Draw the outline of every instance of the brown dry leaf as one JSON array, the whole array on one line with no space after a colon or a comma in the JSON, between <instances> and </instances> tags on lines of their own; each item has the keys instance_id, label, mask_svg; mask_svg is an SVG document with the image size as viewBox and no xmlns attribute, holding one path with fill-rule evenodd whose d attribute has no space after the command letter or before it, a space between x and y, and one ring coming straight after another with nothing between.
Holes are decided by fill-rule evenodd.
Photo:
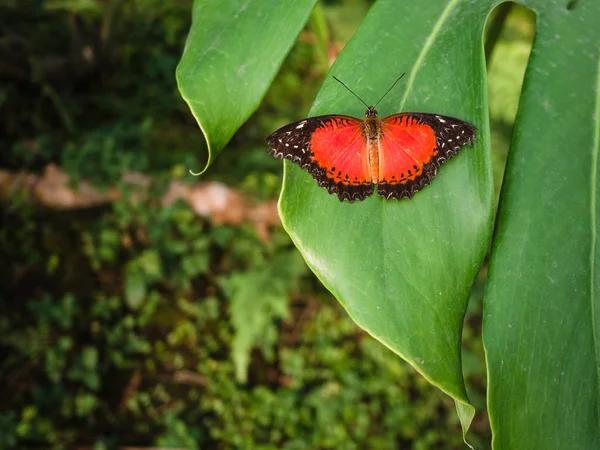
<instances>
[{"instance_id":1,"label":"brown dry leaf","mask_svg":"<svg viewBox=\"0 0 600 450\"><path fill-rule=\"evenodd\" d=\"M161 200L162 205L167 206L180 199L186 202L196 214L218 224L241 225L248 222L255 226L258 236L264 241L270 241L269 228L280 226L276 200L271 200L255 205L242 193L221 183L213 182L204 182L188 186L180 181L173 180ZM26 191L34 202L46 207L60 210L79 209L108 204L121 198L121 194L114 186L102 192L85 181L79 182L75 188L71 184L69 175L54 164L49 164L40 176L24 172L14 173L4 170L0 171L0 198L6 202L16 190ZM134 190L130 199L135 202L147 200L146 193L151 183L150 178L138 172L129 172L123 175L122 181Z\"/></svg>"}]
</instances>

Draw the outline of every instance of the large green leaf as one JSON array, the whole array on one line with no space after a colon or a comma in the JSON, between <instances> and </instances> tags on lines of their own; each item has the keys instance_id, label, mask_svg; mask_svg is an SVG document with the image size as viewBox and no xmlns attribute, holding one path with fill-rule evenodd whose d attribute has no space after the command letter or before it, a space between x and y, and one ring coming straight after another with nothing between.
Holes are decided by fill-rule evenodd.
<instances>
[{"instance_id":1,"label":"large green leaf","mask_svg":"<svg viewBox=\"0 0 600 450\"><path fill-rule=\"evenodd\" d=\"M208 144L209 156L206 167L211 163L237 130L256 109L271 83L286 54L290 50L317 0L296 0L292 2L280 2L269 0L195 0L192 25L182 58L177 68L177 78L179 89L203 131Z\"/></svg>"},{"instance_id":2,"label":"large green leaf","mask_svg":"<svg viewBox=\"0 0 600 450\"><path fill-rule=\"evenodd\" d=\"M600 223L598 160L600 144L600 3L596 1L565 1L531 0L522 2L537 12L537 32L526 75L504 182L490 267L485 307L484 337L489 373L489 414L494 435L493 444L496 449L585 449L600 448L598 372L600 352L598 340L600 285L600 252L597 240Z\"/></svg>"},{"instance_id":3,"label":"large green leaf","mask_svg":"<svg viewBox=\"0 0 600 450\"><path fill-rule=\"evenodd\" d=\"M429 380L455 399L464 428L468 427L473 411L466 394L462 376L460 348L462 324L470 289L488 247L492 226L493 190L490 168L484 57L482 39L484 22L491 8L489 2L459 0L419 2L417 7L414 1L380 0L373 7L352 40L341 54L331 71L368 102L374 103L401 72L407 72L406 81L393 90L378 107L382 116L402 111L434 112L458 117L476 124L478 135L475 147L466 149L442 167L433 182L411 200L387 201L375 195L362 202L344 203L317 186L312 177L292 163L286 162L284 187L280 203L280 213L285 227L315 273L339 300L357 324L409 362ZM361 117L365 108L338 83L328 77L315 102L311 115L339 113Z\"/></svg>"}]
</instances>

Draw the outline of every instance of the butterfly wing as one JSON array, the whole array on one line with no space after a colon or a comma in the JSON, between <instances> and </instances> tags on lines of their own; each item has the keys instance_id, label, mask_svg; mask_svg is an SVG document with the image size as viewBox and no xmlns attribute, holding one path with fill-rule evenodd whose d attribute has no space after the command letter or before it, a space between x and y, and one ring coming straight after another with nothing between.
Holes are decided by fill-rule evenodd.
<instances>
[{"instance_id":1,"label":"butterfly wing","mask_svg":"<svg viewBox=\"0 0 600 450\"><path fill-rule=\"evenodd\" d=\"M381 119L382 134L379 145L379 157L378 194L387 199L401 199L406 197L410 198L417 192L430 183L440 165L456 154L463 146L472 144L476 131L474 126L467 122L452 117L434 114L418 113L404 113L394 115Z\"/></svg>"},{"instance_id":2,"label":"butterfly wing","mask_svg":"<svg viewBox=\"0 0 600 450\"><path fill-rule=\"evenodd\" d=\"M276 131L268 137L269 153L278 158L291 160L309 172L321 187L326 188L329 193L338 195L340 201L347 200L352 201L364 199L373 193L374 187L368 161L368 153L362 125L363 121L352 117L339 115L328 115L309 118L287 125Z\"/></svg>"}]
</instances>

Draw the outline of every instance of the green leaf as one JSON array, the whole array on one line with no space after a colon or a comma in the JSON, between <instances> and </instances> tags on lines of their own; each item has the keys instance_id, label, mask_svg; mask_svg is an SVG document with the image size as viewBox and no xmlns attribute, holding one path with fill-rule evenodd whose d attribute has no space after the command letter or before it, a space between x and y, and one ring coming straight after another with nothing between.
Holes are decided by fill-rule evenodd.
<instances>
[{"instance_id":1,"label":"green leaf","mask_svg":"<svg viewBox=\"0 0 600 450\"><path fill-rule=\"evenodd\" d=\"M148 291L148 285L161 279L163 271L162 264L159 253L153 249L149 249L142 252L135 258L130 260L126 265L124 290L126 303L133 310L139 309L145 301Z\"/></svg>"},{"instance_id":2,"label":"green leaf","mask_svg":"<svg viewBox=\"0 0 600 450\"><path fill-rule=\"evenodd\" d=\"M84 393L80 393L75 396L75 407L76 415L80 417L85 417L91 414L91 413L96 407L98 403L97 397L91 394Z\"/></svg>"},{"instance_id":3,"label":"green leaf","mask_svg":"<svg viewBox=\"0 0 600 450\"><path fill-rule=\"evenodd\" d=\"M595 1L523 1L538 14L537 32L524 83L503 188L489 272L484 319L484 340L489 373L488 402L494 449L583 449L600 448L598 372L600 356L598 340L600 285L600 252L597 240L600 223L598 160L600 145L600 4Z\"/></svg>"},{"instance_id":4,"label":"green leaf","mask_svg":"<svg viewBox=\"0 0 600 450\"><path fill-rule=\"evenodd\" d=\"M161 279L162 275L162 265L159 252L153 248L142 252L132 262L144 276L147 281L156 281Z\"/></svg>"},{"instance_id":5,"label":"green leaf","mask_svg":"<svg viewBox=\"0 0 600 450\"><path fill-rule=\"evenodd\" d=\"M358 31L337 60L330 73L340 78L368 103L373 104L403 71L408 75L381 103L378 109L382 116L402 111L434 112L454 116L474 123L478 131L475 148L467 148L443 166L431 184L411 200L387 201L375 195L362 202L342 203L317 185L310 175L289 162L285 163L285 181L279 208L283 224L315 273L345 307L355 322L388 347L408 361L430 381L455 399L463 428L467 429L474 412L467 397L462 376L460 348L462 323L471 287L487 249L491 233L493 202L493 188L489 156L489 137L482 37L484 23L492 3L455 0L420 2L418 8L413 1L380 0L372 8ZM328 77L309 115L338 113L361 117L364 107L338 83Z\"/></svg>"},{"instance_id":6,"label":"green leaf","mask_svg":"<svg viewBox=\"0 0 600 450\"><path fill-rule=\"evenodd\" d=\"M236 376L239 382L246 382L251 350L258 345L262 345L264 353L269 354L277 339L277 331L274 326L274 320L286 318L288 313L288 298L289 292L296 284L297 280L306 270L306 266L297 252L293 251L279 254L271 260L245 273L235 273L226 278L221 278L220 283L231 301L231 313L235 334L232 344L232 355L236 370Z\"/></svg>"},{"instance_id":7,"label":"green leaf","mask_svg":"<svg viewBox=\"0 0 600 450\"><path fill-rule=\"evenodd\" d=\"M75 362L68 372L68 379L75 381L79 381L85 384L89 388L96 391L100 385L100 379L97 371L98 359L98 353L96 348L88 346L86 346L76 360Z\"/></svg>"},{"instance_id":8,"label":"green leaf","mask_svg":"<svg viewBox=\"0 0 600 450\"><path fill-rule=\"evenodd\" d=\"M155 444L159 447L164 448L184 448L190 450L194 450L200 447L199 446L198 441L189 430L185 422L176 416L174 412L170 411L165 414L165 431L156 440Z\"/></svg>"},{"instance_id":9,"label":"green leaf","mask_svg":"<svg viewBox=\"0 0 600 450\"><path fill-rule=\"evenodd\" d=\"M146 297L147 289L145 277L136 270L128 270L126 274L124 293L127 306L134 311L139 309L142 305Z\"/></svg>"},{"instance_id":10,"label":"green leaf","mask_svg":"<svg viewBox=\"0 0 600 450\"><path fill-rule=\"evenodd\" d=\"M177 68L177 79L180 92L189 105L207 140L209 155L205 170L238 129L257 108L287 53L294 43L314 7L316 0L300 0L292 2L275 2L271 0L195 0L192 26L182 58Z\"/></svg>"}]
</instances>

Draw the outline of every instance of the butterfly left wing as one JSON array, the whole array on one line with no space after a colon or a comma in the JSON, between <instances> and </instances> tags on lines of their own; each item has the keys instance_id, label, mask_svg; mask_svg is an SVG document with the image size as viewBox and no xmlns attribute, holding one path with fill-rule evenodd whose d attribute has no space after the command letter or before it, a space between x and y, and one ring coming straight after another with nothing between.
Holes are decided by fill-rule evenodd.
<instances>
[{"instance_id":1,"label":"butterfly left wing","mask_svg":"<svg viewBox=\"0 0 600 450\"><path fill-rule=\"evenodd\" d=\"M268 137L269 153L278 158L291 160L309 172L321 187L326 188L329 193L338 195L340 201L347 200L351 202L363 199L371 195L374 189L368 161L368 153L362 125L363 121L349 116L335 115L327 115L308 118L288 125L276 131Z\"/></svg>"},{"instance_id":2,"label":"butterfly left wing","mask_svg":"<svg viewBox=\"0 0 600 450\"><path fill-rule=\"evenodd\" d=\"M417 113L401 113L381 119L382 134L379 144L379 171L377 193L387 199L400 199L412 196L431 182L441 164L451 158L465 145L472 145L476 132L475 127L469 123L452 117L435 114Z\"/></svg>"}]
</instances>

